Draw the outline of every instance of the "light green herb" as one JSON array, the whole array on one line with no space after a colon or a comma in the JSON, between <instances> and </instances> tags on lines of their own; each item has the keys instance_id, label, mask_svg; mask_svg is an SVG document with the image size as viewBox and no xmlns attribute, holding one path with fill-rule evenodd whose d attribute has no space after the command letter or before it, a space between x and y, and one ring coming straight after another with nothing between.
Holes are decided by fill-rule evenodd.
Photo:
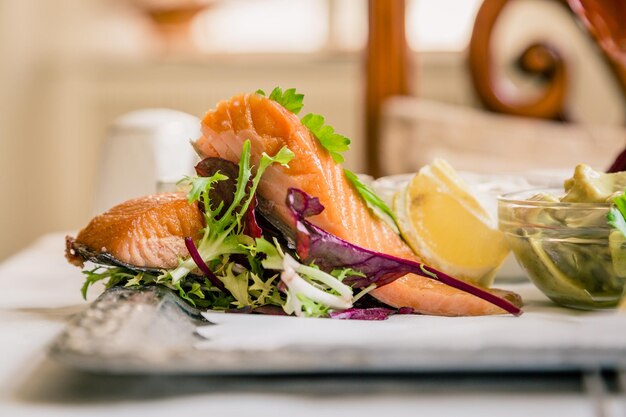
<instances>
[{"instance_id":1,"label":"light green herb","mask_svg":"<svg viewBox=\"0 0 626 417\"><path fill-rule=\"evenodd\" d=\"M344 168L344 170L346 177L353 185L358 193L363 199L368 207L379 217L392 227L395 233L399 234L399 229L396 217L393 212L379 196L375 194L373 190L365 184L359 180L356 174Z\"/></svg>"},{"instance_id":2,"label":"light green herb","mask_svg":"<svg viewBox=\"0 0 626 417\"><path fill-rule=\"evenodd\" d=\"M626 193L618 196L613 199L614 206L610 208L609 213L607 213L607 220L609 224L621 232L626 237Z\"/></svg>"},{"instance_id":3,"label":"light green herb","mask_svg":"<svg viewBox=\"0 0 626 417\"><path fill-rule=\"evenodd\" d=\"M329 151L334 161L341 164L344 160L342 153L349 149L350 139L335 132L334 128L325 124L325 120L323 116L317 114L309 113L300 120L313 134L324 148ZM303 103L304 95L296 92L295 88L291 88L284 91L279 87L275 87L270 94L269 98L279 103L288 110L297 115L303 107ZM257 94L265 95L264 90L256 90Z\"/></svg>"},{"instance_id":4,"label":"light green herb","mask_svg":"<svg viewBox=\"0 0 626 417\"><path fill-rule=\"evenodd\" d=\"M335 132L333 127L326 125L324 117L320 115L310 113L302 118L302 122L315 136L323 147L330 152L331 156L335 162L342 163L344 160L342 153L349 149L350 139Z\"/></svg>"},{"instance_id":5,"label":"light green herb","mask_svg":"<svg viewBox=\"0 0 626 417\"><path fill-rule=\"evenodd\" d=\"M136 279L138 276L143 277L142 273L135 272L121 267L113 267L109 268L100 266L97 266L92 269L83 271L86 276L86 279L81 289L81 293L84 299L86 299L87 293L90 286L99 281L106 280L105 286L107 289L119 283Z\"/></svg>"},{"instance_id":6,"label":"light green herb","mask_svg":"<svg viewBox=\"0 0 626 417\"><path fill-rule=\"evenodd\" d=\"M275 87L270 94L269 98L279 103L285 108L291 112L297 115L301 111L303 104L304 95L297 93L295 88L291 88L284 91L284 93L280 87ZM257 93L263 92L262 90L258 90Z\"/></svg>"}]
</instances>

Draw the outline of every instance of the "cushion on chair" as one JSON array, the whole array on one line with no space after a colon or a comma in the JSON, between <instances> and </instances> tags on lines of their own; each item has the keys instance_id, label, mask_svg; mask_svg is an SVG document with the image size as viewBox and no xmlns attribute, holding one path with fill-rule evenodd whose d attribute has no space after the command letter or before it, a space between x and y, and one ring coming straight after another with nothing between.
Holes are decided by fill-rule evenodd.
<instances>
[{"instance_id":1,"label":"cushion on chair","mask_svg":"<svg viewBox=\"0 0 626 417\"><path fill-rule=\"evenodd\" d=\"M458 169L482 173L512 173L551 169L570 169L578 163L586 163L598 169L606 169L626 145L626 127L604 125L590 125L556 122L502 115L467 107L407 97L394 97L387 101L383 109L383 119L381 139L381 164L384 175L413 172L438 157L445 159Z\"/></svg>"}]
</instances>

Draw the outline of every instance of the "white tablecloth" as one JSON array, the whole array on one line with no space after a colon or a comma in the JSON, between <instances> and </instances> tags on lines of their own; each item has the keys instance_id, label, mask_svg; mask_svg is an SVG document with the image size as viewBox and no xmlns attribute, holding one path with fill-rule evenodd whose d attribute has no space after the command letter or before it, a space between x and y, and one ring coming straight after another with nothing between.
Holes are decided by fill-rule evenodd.
<instances>
[{"instance_id":1,"label":"white tablecloth","mask_svg":"<svg viewBox=\"0 0 626 417\"><path fill-rule=\"evenodd\" d=\"M565 415L569 417L598 415L600 400L607 415L626 416L624 400L614 393L603 393L594 376L580 380L573 375L549 375L522 377L517 381L497 375L372 375L265 377L189 377L92 375L68 369L46 358L46 347L61 330L70 315L86 307L79 290L83 280L80 270L66 263L63 257L63 234L52 234L44 237L0 265L0 416L27 416L144 415L193 415L197 414L233 416L243 415L300 416L379 416L394 415L483 416L487 415L528 416L550 416ZM94 287L91 292L92 298L100 291Z\"/></svg>"}]
</instances>

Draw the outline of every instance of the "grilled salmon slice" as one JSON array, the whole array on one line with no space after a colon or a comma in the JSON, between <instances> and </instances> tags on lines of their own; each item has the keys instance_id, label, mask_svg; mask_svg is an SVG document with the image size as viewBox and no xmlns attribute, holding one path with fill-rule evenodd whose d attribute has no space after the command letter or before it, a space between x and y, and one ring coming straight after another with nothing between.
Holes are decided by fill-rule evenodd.
<instances>
[{"instance_id":1,"label":"grilled salmon slice","mask_svg":"<svg viewBox=\"0 0 626 417\"><path fill-rule=\"evenodd\" d=\"M95 256L99 254L107 254L120 262L134 267L155 268L175 268L178 264L178 259L188 257L189 254L184 242L186 235L195 238L200 237L203 226L203 215L196 204L188 204L185 193L162 193L129 200L93 218L85 228L81 230L75 239L68 239L66 255L69 261L82 267L83 257L78 254L80 248L84 248Z\"/></svg>"},{"instance_id":2,"label":"grilled salmon slice","mask_svg":"<svg viewBox=\"0 0 626 417\"><path fill-rule=\"evenodd\" d=\"M251 140L251 161L257 165L263 152L273 156L285 145L296 155L287 168L275 164L268 168L262 177L258 191L263 199L274 202L275 214L284 222L293 226L294 222L285 203L288 188L294 187L318 198L325 208L321 214L308 218L312 223L345 240L368 249L412 260L420 260L392 229L368 209L365 203L345 177L342 167L334 162L329 153L300 121L298 117L274 101L258 94L236 95L229 100L221 102L204 116L202 123L202 136L192 144L201 158L218 157L238 163L245 139ZM371 294L386 304L396 307L411 307L420 313L452 316L497 314L505 311L479 298L436 281L409 273L392 283L375 290Z\"/></svg>"}]
</instances>

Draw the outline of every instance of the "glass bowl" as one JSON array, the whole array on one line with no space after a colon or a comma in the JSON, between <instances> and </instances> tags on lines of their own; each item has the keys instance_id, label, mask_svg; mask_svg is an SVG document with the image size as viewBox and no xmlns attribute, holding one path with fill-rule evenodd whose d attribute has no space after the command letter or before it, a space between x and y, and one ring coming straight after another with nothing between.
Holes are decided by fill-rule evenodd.
<instances>
[{"instance_id":1,"label":"glass bowl","mask_svg":"<svg viewBox=\"0 0 626 417\"><path fill-rule=\"evenodd\" d=\"M547 296L560 305L580 309L606 309L616 307L622 297L626 280L626 238L608 224L606 216L611 206L607 203L577 203L527 200L540 193L561 196L563 189L536 189L503 195L498 198L498 215L499 227L504 233L518 262L536 286Z\"/></svg>"}]
</instances>

